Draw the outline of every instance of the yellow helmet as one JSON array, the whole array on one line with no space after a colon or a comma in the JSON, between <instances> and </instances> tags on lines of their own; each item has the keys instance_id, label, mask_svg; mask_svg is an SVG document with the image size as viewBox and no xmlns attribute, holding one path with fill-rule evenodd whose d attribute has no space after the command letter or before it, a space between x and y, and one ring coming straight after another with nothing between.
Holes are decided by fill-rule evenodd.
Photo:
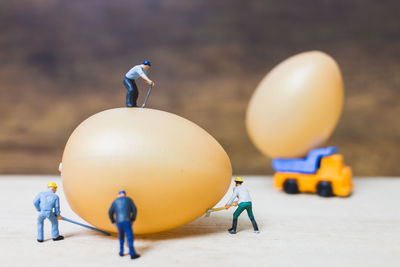
<instances>
[{"instance_id":1,"label":"yellow helmet","mask_svg":"<svg viewBox=\"0 0 400 267\"><path fill-rule=\"evenodd\" d=\"M241 177L237 177L234 181L238 183L243 183L243 179Z\"/></svg>"},{"instance_id":2,"label":"yellow helmet","mask_svg":"<svg viewBox=\"0 0 400 267\"><path fill-rule=\"evenodd\" d=\"M50 182L47 184L47 188L57 188L57 187L56 183L52 182Z\"/></svg>"}]
</instances>

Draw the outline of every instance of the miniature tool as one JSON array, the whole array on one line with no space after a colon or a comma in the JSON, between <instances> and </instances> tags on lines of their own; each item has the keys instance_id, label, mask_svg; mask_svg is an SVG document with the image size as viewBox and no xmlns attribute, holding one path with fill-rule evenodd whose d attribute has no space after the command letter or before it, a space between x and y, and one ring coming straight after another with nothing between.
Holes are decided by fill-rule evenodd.
<instances>
[{"instance_id":1,"label":"miniature tool","mask_svg":"<svg viewBox=\"0 0 400 267\"><path fill-rule=\"evenodd\" d=\"M146 104L152 89L152 85L150 85L147 95L144 102L142 106L142 108L144 108Z\"/></svg>"},{"instance_id":2,"label":"miniature tool","mask_svg":"<svg viewBox=\"0 0 400 267\"><path fill-rule=\"evenodd\" d=\"M63 220L71 223L76 224L81 226L92 230L95 231L99 232L105 235L110 236L110 234L109 233L93 227L88 225L82 224L80 223L61 216L61 220Z\"/></svg>"},{"instance_id":3,"label":"miniature tool","mask_svg":"<svg viewBox=\"0 0 400 267\"><path fill-rule=\"evenodd\" d=\"M209 209L206 211L206 216L204 217L209 217L212 211L213 212L224 210L226 209L225 206L223 207L221 207ZM234 206L233 204L231 205L229 205L229 207Z\"/></svg>"}]
</instances>

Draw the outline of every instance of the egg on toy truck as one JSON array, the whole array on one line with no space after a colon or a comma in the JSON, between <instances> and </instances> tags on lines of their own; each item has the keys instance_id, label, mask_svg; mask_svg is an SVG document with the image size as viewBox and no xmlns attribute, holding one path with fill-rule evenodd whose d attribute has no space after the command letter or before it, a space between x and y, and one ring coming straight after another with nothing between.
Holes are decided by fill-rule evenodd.
<instances>
[{"instance_id":1,"label":"egg on toy truck","mask_svg":"<svg viewBox=\"0 0 400 267\"><path fill-rule=\"evenodd\" d=\"M352 172L350 167L344 165L343 155L337 154L337 147L328 147L326 148L318 148L310 151L306 158L294 159L273 159L272 164L276 172L274 176L274 187L289 194L306 193L316 193L323 197L335 196L346 197L350 195L353 189L353 184L351 180L352 176Z\"/></svg>"}]
</instances>

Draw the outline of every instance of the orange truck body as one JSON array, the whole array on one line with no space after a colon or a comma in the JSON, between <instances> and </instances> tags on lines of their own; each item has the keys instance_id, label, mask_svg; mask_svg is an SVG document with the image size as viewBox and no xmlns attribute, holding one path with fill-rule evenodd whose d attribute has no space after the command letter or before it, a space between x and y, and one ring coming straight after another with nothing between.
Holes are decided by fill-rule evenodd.
<instances>
[{"instance_id":1,"label":"orange truck body","mask_svg":"<svg viewBox=\"0 0 400 267\"><path fill-rule=\"evenodd\" d=\"M288 179L295 179L297 182L299 192L310 193L317 193L317 186L319 182L330 182L332 187L333 194L342 197L346 197L350 195L353 189L352 176L352 172L350 167L344 165L343 160L343 156L339 154L334 154L323 158L322 157L320 167L315 174L306 174L290 172L277 172L274 176L274 187L282 191L284 182Z\"/></svg>"}]
</instances>

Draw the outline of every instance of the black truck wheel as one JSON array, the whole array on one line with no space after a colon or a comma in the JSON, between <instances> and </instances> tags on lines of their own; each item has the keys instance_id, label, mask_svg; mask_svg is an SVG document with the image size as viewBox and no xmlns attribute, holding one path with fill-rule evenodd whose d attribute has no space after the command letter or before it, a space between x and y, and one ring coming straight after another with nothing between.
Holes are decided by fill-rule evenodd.
<instances>
[{"instance_id":1,"label":"black truck wheel","mask_svg":"<svg viewBox=\"0 0 400 267\"><path fill-rule=\"evenodd\" d=\"M331 182L325 181L319 181L317 185L317 194L322 197L330 197L334 196L332 187Z\"/></svg>"},{"instance_id":2,"label":"black truck wheel","mask_svg":"<svg viewBox=\"0 0 400 267\"><path fill-rule=\"evenodd\" d=\"M292 178L287 178L283 184L283 188L284 192L288 193L289 194L298 194L299 192L298 183L297 185L297 180Z\"/></svg>"}]
</instances>

